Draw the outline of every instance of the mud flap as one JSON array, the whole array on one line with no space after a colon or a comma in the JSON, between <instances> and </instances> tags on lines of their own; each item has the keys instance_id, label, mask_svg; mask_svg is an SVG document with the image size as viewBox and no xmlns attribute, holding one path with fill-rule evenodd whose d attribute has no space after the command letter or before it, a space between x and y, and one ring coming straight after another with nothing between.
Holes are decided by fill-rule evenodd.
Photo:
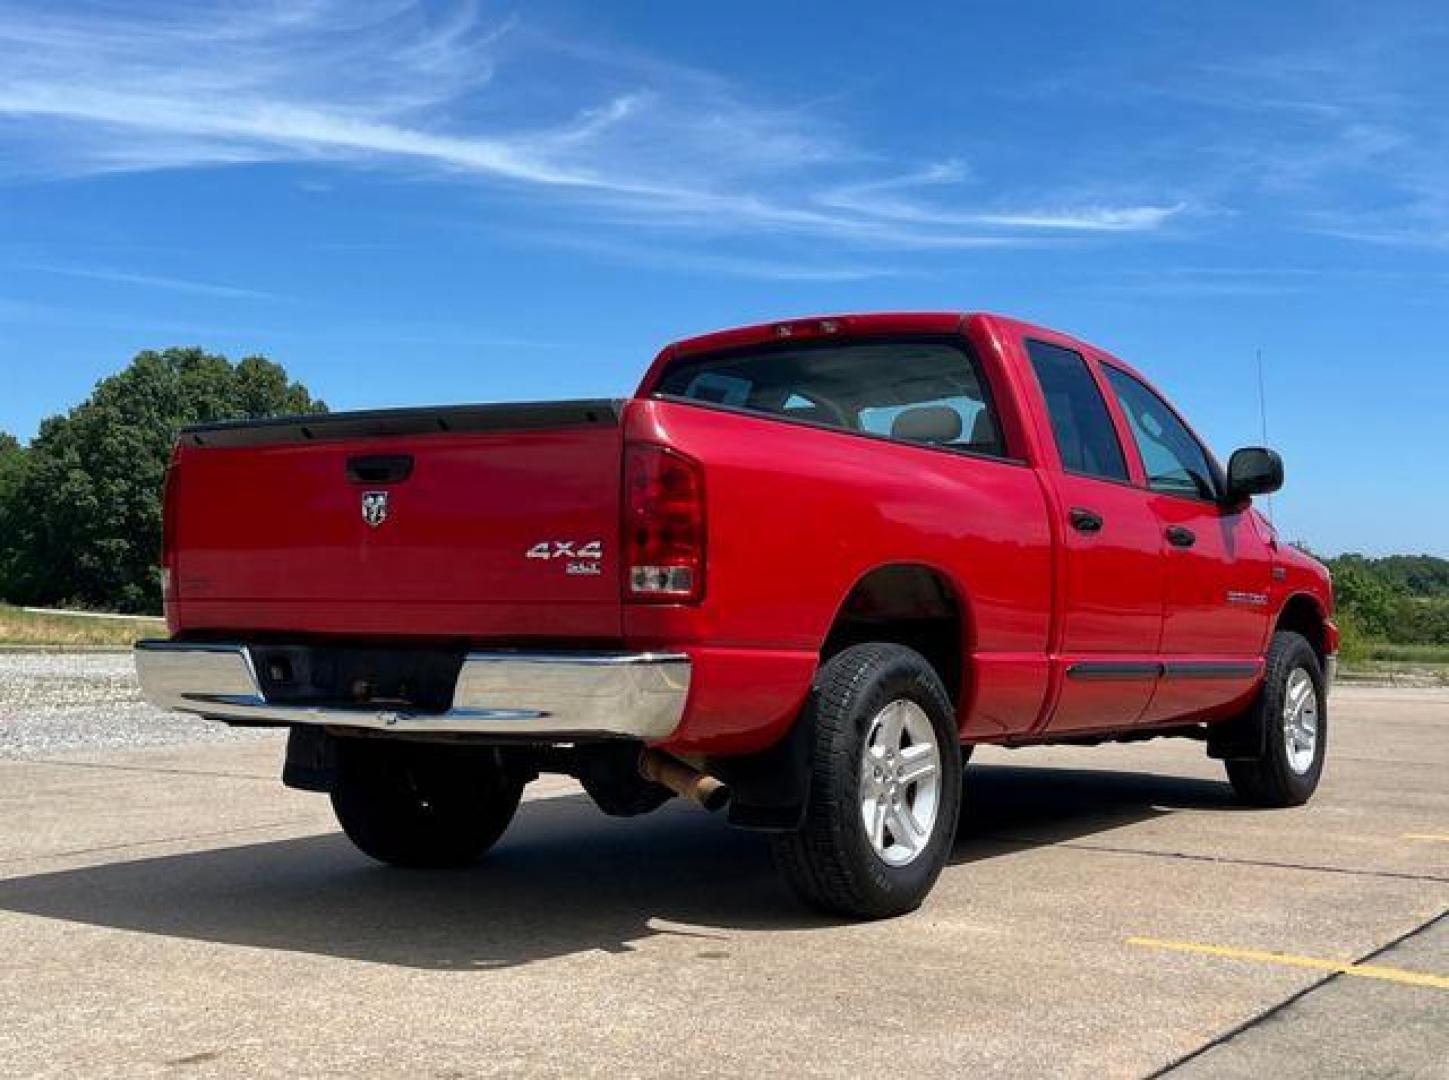
<instances>
[{"instance_id":1,"label":"mud flap","mask_svg":"<svg viewBox=\"0 0 1449 1080\"><path fill-rule=\"evenodd\" d=\"M709 759L706 770L726 783L731 793L727 819L731 826L765 832L790 832L799 829L803 823L810 791L813 739L809 721L801 714L785 737L766 750L750 755Z\"/></svg>"},{"instance_id":2,"label":"mud flap","mask_svg":"<svg viewBox=\"0 0 1449 1080\"><path fill-rule=\"evenodd\" d=\"M1222 760L1248 759L1252 760L1261 759L1266 752L1266 738L1261 719L1261 712L1256 703L1237 717L1208 725L1207 753L1210 758Z\"/></svg>"},{"instance_id":3,"label":"mud flap","mask_svg":"<svg viewBox=\"0 0 1449 1080\"><path fill-rule=\"evenodd\" d=\"M293 725L290 730L282 779L285 786L299 790L326 793L333 791L338 777L336 741L325 729L308 725Z\"/></svg>"}]
</instances>

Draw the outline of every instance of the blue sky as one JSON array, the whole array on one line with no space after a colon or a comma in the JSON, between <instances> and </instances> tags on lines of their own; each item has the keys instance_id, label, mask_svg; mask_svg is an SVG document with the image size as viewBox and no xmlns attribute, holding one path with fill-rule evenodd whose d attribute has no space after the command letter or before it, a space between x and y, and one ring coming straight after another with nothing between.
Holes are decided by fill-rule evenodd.
<instances>
[{"instance_id":1,"label":"blue sky","mask_svg":"<svg viewBox=\"0 0 1449 1080\"><path fill-rule=\"evenodd\" d=\"M26 438L141 348L181 344L275 357L335 407L628 393L660 343L711 328L797 314L896 308L996 309L1078 333L1140 366L1169 392L1220 453L1259 438L1254 350L1266 356L1270 439L1288 459L1289 485L1274 507L1282 531L1324 550L1449 552L1449 351L1440 324L1449 310L1449 10L1425 4L871 3L411 3L400 0L300 0L261 4L134 0L0 0L0 426Z\"/></svg>"}]
</instances>

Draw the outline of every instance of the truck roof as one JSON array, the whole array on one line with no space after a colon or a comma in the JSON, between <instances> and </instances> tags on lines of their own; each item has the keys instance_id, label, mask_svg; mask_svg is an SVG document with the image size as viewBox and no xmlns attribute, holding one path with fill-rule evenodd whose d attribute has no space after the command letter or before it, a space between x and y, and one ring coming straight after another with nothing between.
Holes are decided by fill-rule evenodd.
<instances>
[{"instance_id":1,"label":"truck roof","mask_svg":"<svg viewBox=\"0 0 1449 1080\"><path fill-rule=\"evenodd\" d=\"M974 317L983 317L997 324L1023 331L1047 334L1055 338L1077 341L1084 347L1099 352L1103 350L1065 332L1010 316L983 311L883 311L816 315L785 318L714 331L681 339L666 346L664 351L676 356L752 344L797 336L818 336L821 327L833 325L845 336L861 334L888 334L894 332L927 333L950 333L958 331L965 322Z\"/></svg>"},{"instance_id":2,"label":"truck roof","mask_svg":"<svg viewBox=\"0 0 1449 1080\"><path fill-rule=\"evenodd\" d=\"M1141 375L1130 366L1101 348L1067 333L1010 316L981 311L896 311L847 313L786 318L715 331L678 340L661 350L640 386L651 386L668 363L681 356L743 347L788 339L815 340L837 332L843 337L899 334L958 334L969 320L982 319L997 329L1023 336L1041 336L1111 360L1135 375Z\"/></svg>"}]
</instances>

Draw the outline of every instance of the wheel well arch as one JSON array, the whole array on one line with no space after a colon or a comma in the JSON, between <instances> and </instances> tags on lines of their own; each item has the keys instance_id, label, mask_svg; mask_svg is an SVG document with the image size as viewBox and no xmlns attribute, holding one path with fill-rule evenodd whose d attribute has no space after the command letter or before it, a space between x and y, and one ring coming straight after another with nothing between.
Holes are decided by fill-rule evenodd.
<instances>
[{"instance_id":1,"label":"wheel well arch","mask_svg":"<svg viewBox=\"0 0 1449 1080\"><path fill-rule=\"evenodd\" d=\"M1326 625L1327 617L1319 601L1308 593L1294 593L1285 603L1279 613L1274 625L1274 632L1289 631L1298 633L1307 639L1322 663L1327 653L1327 634Z\"/></svg>"},{"instance_id":2,"label":"wheel well arch","mask_svg":"<svg viewBox=\"0 0 1449 1080\"><path fill-rule=\"evenodd\" d=\"M884 641L904 645L920 653L936 670L954 705L961 705L966 685L965 646L968 639L969 608L962 590L947 573L926 563L887 563L872 568L855 581L839 605L820 651L822 662L853 645L871 641Z\"/></svg>"}]
</instances>

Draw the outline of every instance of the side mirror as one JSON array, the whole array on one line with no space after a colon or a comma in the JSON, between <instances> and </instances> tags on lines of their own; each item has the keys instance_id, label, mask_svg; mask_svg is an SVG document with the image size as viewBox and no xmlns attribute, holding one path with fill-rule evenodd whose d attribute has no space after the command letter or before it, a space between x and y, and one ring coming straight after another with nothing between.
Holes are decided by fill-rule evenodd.
<instances>
[{"instance_id":1,"label":"side mirror","mask_svg":"<svg viewBox=\"0 0 1449 1080\"><path fill-rule=\"evenodd\" d=\"M1253 496L1272 493L1280 489L1284 481L1284 471L1281 456L1271 449L1259 447L1237 449L1231 456L1228 469L1226 501L1232 504L1240 503Z\"/></svg>"}]
</instances>

